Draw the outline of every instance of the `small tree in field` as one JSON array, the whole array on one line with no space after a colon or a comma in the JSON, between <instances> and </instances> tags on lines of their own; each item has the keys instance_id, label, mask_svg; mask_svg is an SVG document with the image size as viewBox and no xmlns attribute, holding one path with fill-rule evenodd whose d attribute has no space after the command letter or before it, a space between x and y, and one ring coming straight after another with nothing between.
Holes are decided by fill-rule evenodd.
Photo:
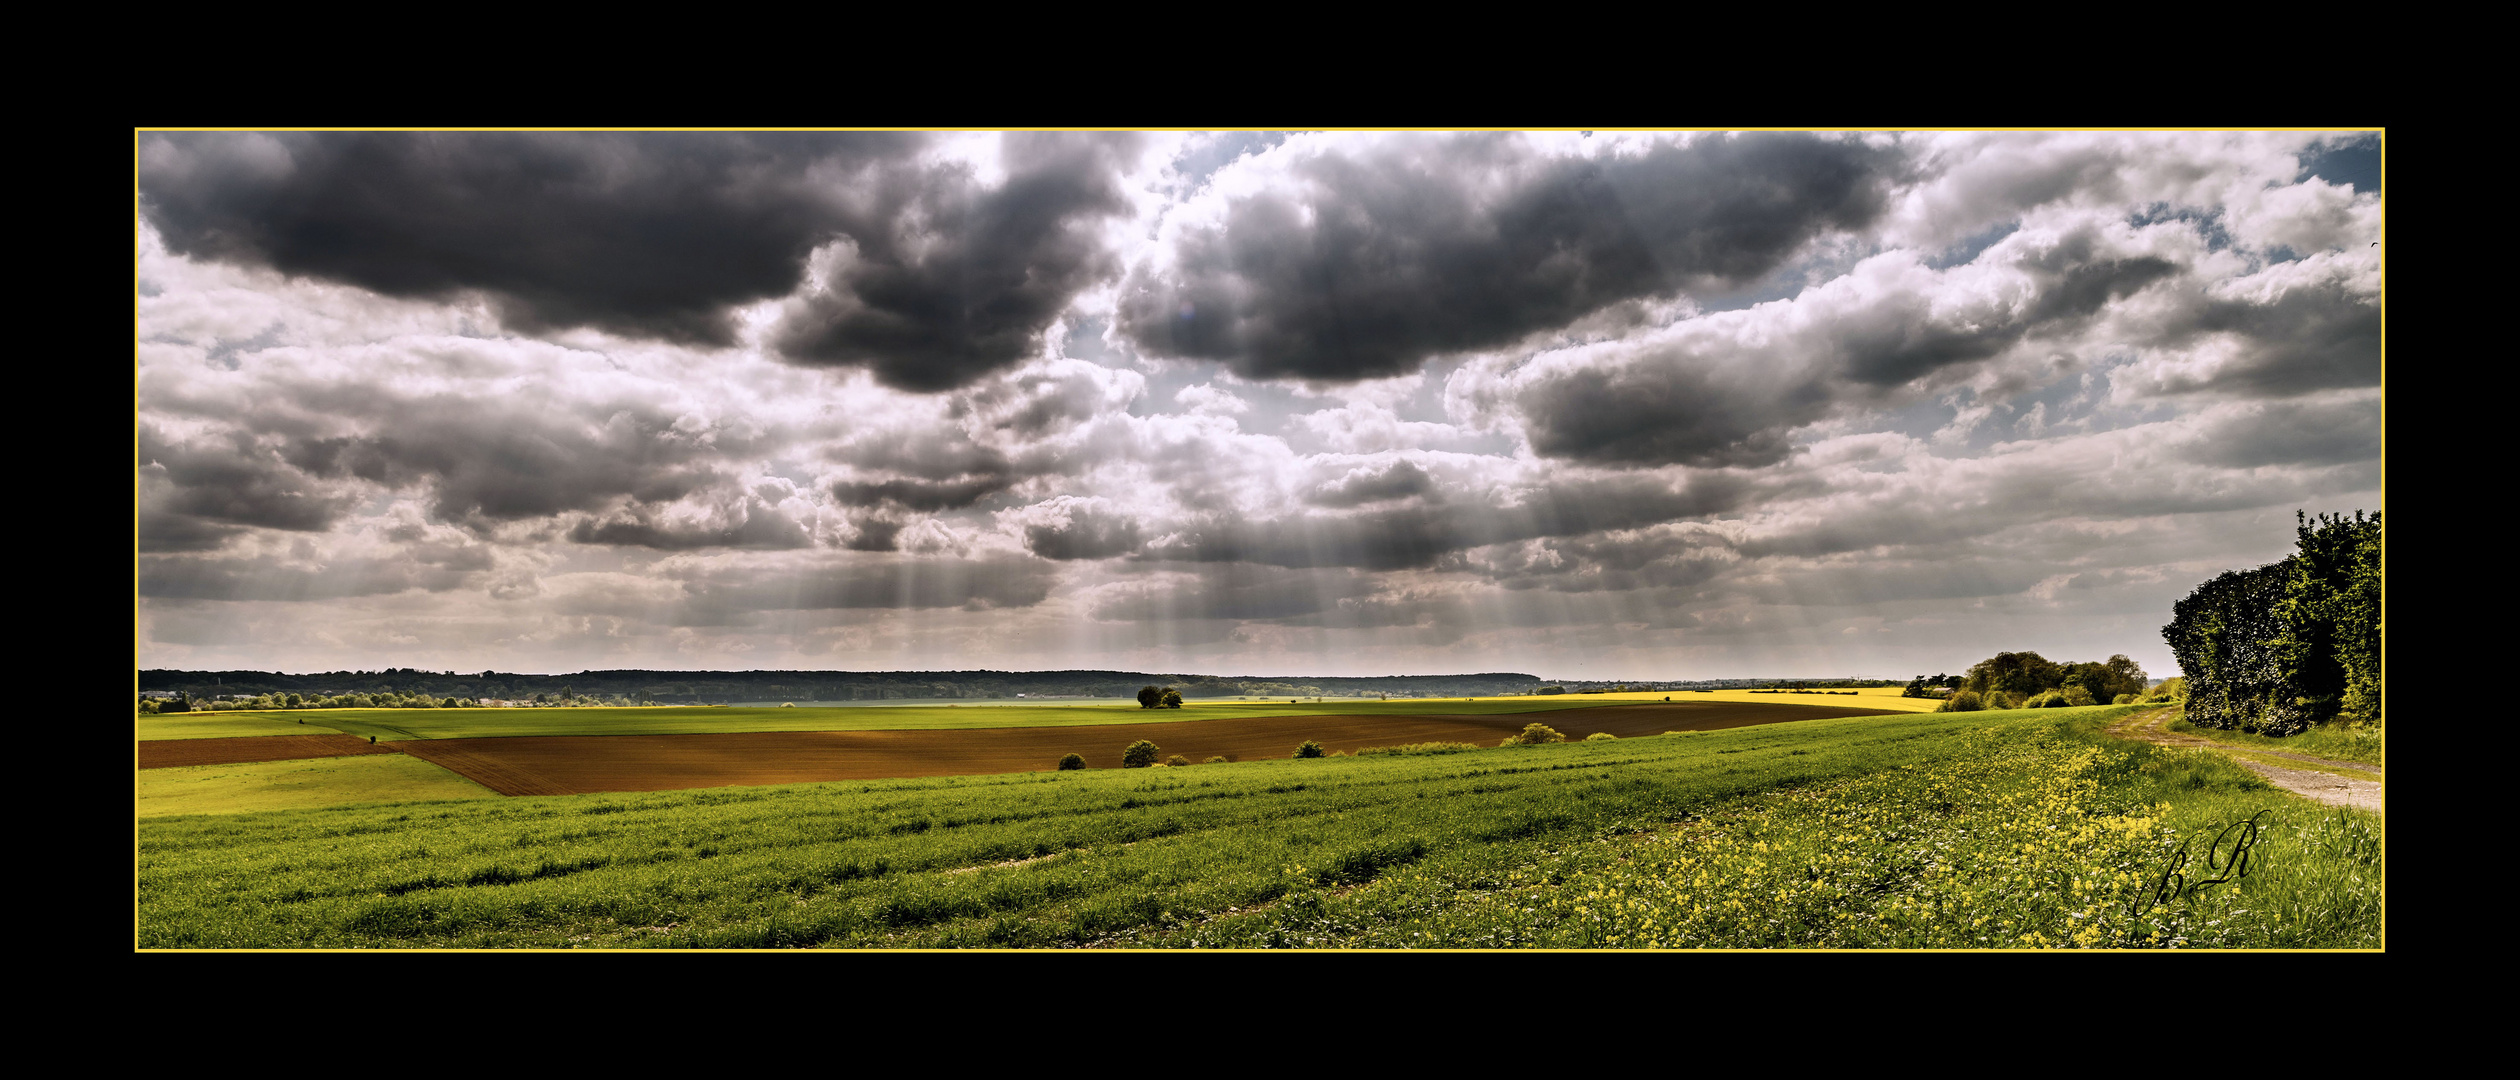
<instances>
[{"instance_id":1,"label":"small tree in field","mask_svg":"<svg viewBox=\"0 0 2520 1080\"><path fill-rule=\"evenodd\" d=\"M1325 756L1325 750L1319 742L1307 740L1298 747L1293 756L1297 759L1320 758Z\"/></svg>"},{"instance_id":2,"label":"small tree in field","mask_svg":"<svg viewBox=\"0 0 2520 1080\"><path fill-rule=\"evenodd\" d=\"M1183 699L1177 691L1167 688L1163 693L1161 699L1161 707L1176 709L1183 707Z\"/></svg>"},{"instance_id":3,"label":"small tree in field","mask_svg":"<svg viewBox=\"0 0 2520 1080\"><path fill-rule=\"evenodd\" d=\"M1155 708L1161 705L1164 688L1150 685L1141 688L1137 693L1136 697L1142 708Z\"/></svg>"},{"instance_id":4,"label":"small tree in field","mask_svg":"<svg viewBox=\"0 0 2520 1080\"><path fill-rule=\"evenodd\" d=\"M1081 755L1071 753L1062 757L1057 764L1057 768L1062 771L1081 770L1087 766Z\"/></svg>"},{"instance_id":5,"label":"small tree in field","mask_svg":"<svg viewBox=\"0 0 2520 1080\"><path fill-rule=\"evenodd\" d=\"M1123 761L1124 768L1134 768L1147 767L1155 764L1161 751L1153 742L1141 739L1132 743L1124 750Z\"/></svg>"}]
</instances>

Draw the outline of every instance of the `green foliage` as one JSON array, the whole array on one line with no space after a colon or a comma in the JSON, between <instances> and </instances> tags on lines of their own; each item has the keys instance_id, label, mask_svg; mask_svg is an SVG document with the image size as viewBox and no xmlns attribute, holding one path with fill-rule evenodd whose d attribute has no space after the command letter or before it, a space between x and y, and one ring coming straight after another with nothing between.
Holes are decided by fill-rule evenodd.
<instances>
[{"instance_id":1,"label":"green foliage","mask_svg":"<svg viewBox=\"0 0 2520 1080\"><path fill-rule=\"evenodd\" d=\"M1192 764L1190 760L1183 755L1176 754L1171 756L1166 760L1165 765L1172 767L1184 767Z\"/></svg>"},{"instance_id":2,"label":"green foliage","mask_svg":"<svg viewBox=\"0 0 2520 1080\"><path fill-rule=\"evenodd\" d=\"M1411 756L1449 754L1480 750L1476 744L1460 742L1429 742L1423 743L1358 749L1354 756L1394 755Z\"/></svg>"},{"instance_id":3,"label":"green foliage","mask_svg":"<svg viewBox=\"0 0 2520 1080\"><path fill-rule=\"evenodd\" d=\"M1141 708L1155 708L1160 706L1165 689L1154 685L1148 685L1140 688L1135 697Z\"/></svg>"},{"instance_id":4,"label":"green foliage","mask_svg":"<svg viewBox=\"0 0 2520 1080\"><path fill-rule=\"evenodd\" d=\"M2035 652L2000 652L1995 656L1973 665L1964 677L1963 688L1984 695L1991 693L2019 694L2025 697L2062 685L2065 673L2064 666L2047 660Z\"/></svg>"},{"instance_id":5,"label":"green foliage","mask_svg":"<svg viewBox=\"0 0 2520 1080\"><path fill-rule=\"evenodd\" d=\"M1554 729L1536 722L1527 725L1518 735L1509 736L1502 745L1536 745L1561 742L1565 741L1565 736Z\"/></svg>"},{"instance_id":6,"label":"green foliage","mask_svg":"<svg viewBox=\"0 0 2520 1080\"><path fill-rule=\"evenodd\" d=\"M1158 746L1151 741L1142 739L1131 743L1124 749L1123 760L1123 768L1140 768L1154 765L1160 753Z\"/></svg>"},{"instance_id":7,"label":"green foliage","mask_svg":"<svg viewBox=\"0 0 2520 1080\"><path fill-rule=\"evenodd\" d=\"M1070 753L1061 757L1057 763L1058 770L1063 771L1082 770L1086 768L1086 763L1080 754Z\"/></svg>"},{"instance_id":8,"label":"green foliage","mask_svg":"<svg viewBox=\"0 0 2520 1080\"><path fill-rule=\"evenodd\" d=\"M2331 716L2367 722L2380 719L2380 518L2321 516L2315 528L2306 514L2297 514L2297 552L2280 563L2218 575L2174 605L2174 619L2162 629L2185 678L2185 719L2200 726L2279 736L2294 735Z\"/></svg>"},{"instance_id":9,"label":"green foliage","mask_svg":"<svg viewBox=\"0 0 2520 1080\"><path fill-rule=\"evenodd\" d=\"M1292 756L1296 759L1313 759L1325 757L1325 749L1321 744L1315 741L1307 740L1298 747Z\"/></svg>"},{"instance_id":10,"label":"green foliage","mask_svg":"<svg viewBox=\"0 0 2520 1080\"><path fill-rule=\"evenodd\" d=\"M1162 695L1160 704L1165 708L1178 709L1183 707L1183 698L1176 690L1166 689Z\"/></svg>"},{"instance_id":11,"label":"green foliage","mask_svg":"<svg viewBox=\"0 0 2520 1080\"><path fill-rule=\"evenodd\" d=\"M1955 692L1938 707L1937 712L1961 712L1980 711L1986 708L1980 694L1966 689Z\"/></svg>"},{"instance_id":12,"label":"green foliage","mask_svg":"<svg viewBox=\"0 0 2520 1080\"><path fill-rule=\"evenodd\" d=\"M2288 679L2306 700L2314 722L2337 717L2354 724L2381 720L2381 672L2382 604L2380 515L2356 512L2352 518L2325 514L2314 520L2297 511L2297 551L2286 563L2290 573L2279 613L2286 630L2285 667Z\"/></svg>"},{"instance_id":13,"label":"green foliage","mask_svg":"<svg viewBox=\"0 0 2520 1080\"><path fill-rule=\"evenodd\" d=\"M1597 732L1586 737L1585 742L1599 742L1614 741L1617 737L1607 732Z\"/></svg>"}]
</instances>

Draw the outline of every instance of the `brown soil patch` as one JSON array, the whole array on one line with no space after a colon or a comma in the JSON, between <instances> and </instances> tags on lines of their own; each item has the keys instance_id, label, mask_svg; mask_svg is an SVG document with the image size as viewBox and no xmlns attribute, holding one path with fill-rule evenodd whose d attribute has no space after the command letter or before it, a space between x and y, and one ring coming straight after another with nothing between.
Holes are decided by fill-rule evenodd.
<instances>
[{"instance_id":1,"label":"brown soil patch","mask_svg":"<svg viewBox=\"0 0 2520 1080\"><path fill-rule=\"evenodd\" d=\"M1610 706L1540 713L1489 715L1254 717L1168 723L934 731L782 732L680 735L492 738L399 742L393 747L456 772L506 795L545 795L1047 771L1066 753L1079 753L1092 769L1119 768L1124 747L1141 738L1196 761L1219 755L1235 760L1286 759L1307 739L1335 752L1426 742L1472 742L1488 746L1536 721L1577 740L1599 731L1625 738L1681 730L1708 730L1796 720L1882 715L1873 709L1760 703L1704 702Z\"/></svg>"},{"instance_id":2,"label":"brown soil patch","mask_svg":"<svg viewBox=\"0 0 2520 1080\"><path fill-rule=\"evenodd\" d=\"M344 734L324 734L142 741L136 744L139 769L231 764L393 753L397 750L392 744L373 744L363 737Z\"/></svg>"}]
</instances>

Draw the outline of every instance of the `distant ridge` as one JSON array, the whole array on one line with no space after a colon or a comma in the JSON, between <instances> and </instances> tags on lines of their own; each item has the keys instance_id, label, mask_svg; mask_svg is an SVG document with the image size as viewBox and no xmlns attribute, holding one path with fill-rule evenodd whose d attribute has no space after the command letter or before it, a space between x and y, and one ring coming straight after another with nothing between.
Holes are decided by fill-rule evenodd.
<instances>
[{"instance_id":1,"label":"distant ridge","mask_svg":"<svg viewBox=\"0 0 2520 1080\"><path fill-rule=\"evenodd\" d=\"M675 671L624 669L545 675L494 672L459 673L396 669L295 674L242 670L221 671L141 670L137 688L144 693L181 693L194 698L285 693L332 695L387 692L461 698L525 699L564 692L670 703L717 703L743 701L823 701L1043 697L1131 697L1145 684L1175 687L1186 697L1359 695L1380 693L1398 696L1466 696L1528 692L1542 685L1538 676L1520 673L1362 677L1278 676L1222 676L1094 670L1035 671Z\"/></svg>"}]
</instances>

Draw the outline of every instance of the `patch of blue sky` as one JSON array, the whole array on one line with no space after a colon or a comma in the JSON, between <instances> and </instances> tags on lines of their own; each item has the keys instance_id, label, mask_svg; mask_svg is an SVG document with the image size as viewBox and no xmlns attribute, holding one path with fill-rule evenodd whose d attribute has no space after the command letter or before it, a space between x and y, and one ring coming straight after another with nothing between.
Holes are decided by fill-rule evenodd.
<instances>
[{"instance_id":1,"label":"patch of blue sky","mask_svg":"<svg viewBox=\"0 0 2520 1080\"><path fill-rule=\"evenodd\" d=\"M2301 168L2295 180L2303 180L2315 176L2330 183L2351 185L2357 193L2382 193L2381 139L2377 133L2363 133L2326 140L2315 144L2301 155Z\"/></svg>"}]
</instances>

